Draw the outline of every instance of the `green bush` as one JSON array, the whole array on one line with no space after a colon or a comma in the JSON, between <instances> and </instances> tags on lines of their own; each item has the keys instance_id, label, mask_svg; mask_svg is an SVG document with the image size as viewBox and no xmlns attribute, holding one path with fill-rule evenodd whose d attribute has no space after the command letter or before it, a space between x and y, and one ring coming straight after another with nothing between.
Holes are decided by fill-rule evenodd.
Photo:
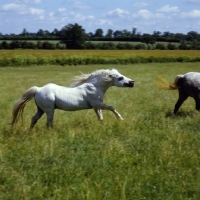
<instances>
[{"instance_id":1,"label":"green bush","mask_svg":"<svg viewBox=\"0 0 200 200\"><path fill-rule=\"evenodd\" d=\"M192 58L185 56L174 57L170 56L155 57L153 56L126 56L114 58L105 58L94 56L76 56L76 55L68 57L64 56L57 57L49 56L45 56L37 57L30 55L24 56L18 55L14 55L14 56L10 58L2 57L0 60L0 67L11 66L21 66L40 65L44 65L48 64L53 65L59 64L57 65L70 65L97 64L125 64L146 63L160 63L181 62L200 62L200 56Z\"/></svg>"}]
</instances>

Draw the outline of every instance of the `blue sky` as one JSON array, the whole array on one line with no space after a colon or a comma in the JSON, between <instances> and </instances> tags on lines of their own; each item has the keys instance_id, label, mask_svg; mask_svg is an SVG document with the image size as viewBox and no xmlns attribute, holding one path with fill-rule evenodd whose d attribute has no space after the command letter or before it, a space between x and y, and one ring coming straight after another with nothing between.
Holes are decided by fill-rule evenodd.
<instances>
[{"instance_id":1,"label":"blue sky","mask_svg":"<svg viewBox=\"0 0 200 200\"><path fill-rule=\"evenodd\" d=\"M200 33L200 0L122 0L78 0L74 1L68 0L0 0L0 33L7 34L13 33L17 34L21 33L24 28L29 32L36 32L40 29L47 30L51 32L56 28L59 30L70 23L71 24L77 23L83 27L87 33L91 32L94 33L99 28L103 29L105 35L108 29L112 29L113 31L126 29L130 31L134 28L137 28L137 32L144 33L149 33L151 34L155 31L159 31L162 33L166 31L173 33L186 33L190 31L195 31Z\"/></svg>"}]
</instances>

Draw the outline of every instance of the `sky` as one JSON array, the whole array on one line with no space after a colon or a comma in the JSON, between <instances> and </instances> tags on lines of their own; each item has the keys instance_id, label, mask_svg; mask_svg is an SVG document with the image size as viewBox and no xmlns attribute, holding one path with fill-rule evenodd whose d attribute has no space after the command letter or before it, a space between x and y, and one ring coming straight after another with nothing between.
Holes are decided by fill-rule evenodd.
<instances>
[{"instance_id":1,"label":"sky","mask_svg":"<svg viewBox=\"0 0 200 200\"><path fill-rule=\"evenodd\" d=\"M86 33L93 32L94 34L97 29L102 28L104 36L107 32L109 28L114 31L119 30L125 30L132 31L133 28L136 28L137 32L142 34L147 33L151 34L155 31L175 33L181 33L186 34L191 31L195 31L200 33L200 0L122 0L77 0L73 1L69 0L0 0L0 33L5 34L21 34L24 28L26 31L36 33L39 29L46 30L51 32L55 29L61 30L65 25L77 23L82 26Z\"/></svg>"}]
</instances>

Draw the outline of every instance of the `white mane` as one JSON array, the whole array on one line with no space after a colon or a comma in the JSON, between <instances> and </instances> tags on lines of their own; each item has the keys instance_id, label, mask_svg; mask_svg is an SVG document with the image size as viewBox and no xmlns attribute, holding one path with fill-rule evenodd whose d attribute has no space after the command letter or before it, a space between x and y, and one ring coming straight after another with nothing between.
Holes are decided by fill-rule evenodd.
<instances>
[{"instance_id":1,"label":"white mane","mask_svg":"<svg viewBox=\"0 0 200 200\"><path fill-rule=\"evenodd\" d=\"M116 73L118 71L114 69L111 70L107 69L108 70L102 69L98 70L97 70L89 74L87 74L81 73L81 75L75 76L73 80L72 81L71 87L72 86L74 86L80 83L82 83L86 81L91 77L99 76L104 77L102 78L106 81L111 81L112 79L112 78L108 76L111 75L112 75Z\"/></svg>"}]
</instances>

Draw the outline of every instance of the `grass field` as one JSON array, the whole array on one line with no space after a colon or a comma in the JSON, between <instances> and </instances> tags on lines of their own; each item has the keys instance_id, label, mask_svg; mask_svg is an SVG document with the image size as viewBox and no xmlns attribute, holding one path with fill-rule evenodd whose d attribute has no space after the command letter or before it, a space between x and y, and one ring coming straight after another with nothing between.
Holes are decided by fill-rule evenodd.
<instances>
[{"instance_id":1,"label":"grass field","mask_svg":"<svg viewBox=\"0 0 200 200\"><path fill-rule=\"evenodd\" d=\"M174 63L166 64L153 63L149 64L121 65L109 65L55 66L12 67L0 68L0 153L0 199L5 200L109 200L140 200L144 199L161 200L200 200L200 114L194 109L195 105L193 99L189 98L182 106L177 116L173 116L172 112L178 96L178 91L167 91L159 89L154 82L159 74L172 83L177 74L183 74L189 71L199 71L200 63ZM40 119L32 132L28 129L30 121L36 110L34 100L28 103L24 112L24 125L20 121L13 129L6 123L10 121L13 103L30 87L34 85L41 86L47 83L51 82L66 86L70 84L70 80L80 72L86 73L103 68L116 68L123 74L135 80L136 84L134 88L121 88L113 87L108 90L105 97L105 103L114 106L124 119L124 121L118 121L110 111L103 111L104 123L99 122L93 110L88 110L73 112L67 112L56 110L54 122L56 130L48 130L45 126L45 116Z\"/></svg>"},{"instance_id":2,"label":"grass field","mask_svg":"<svg viewBox=\"0 0 200 200\"><path fill-rule=\"evenodd\" d=\"M116 50L0 50L0 59L6 57L12 57L17 55L24 56L30 55L35 57L46 56L58 57L63 56L88 56L92 57L97 56L95 57L110 58L115 58L127 56L139 56L150 57L148 56L161 57L166 56L173 57L186 56L190 58L191 57L196 57L200 56L200 51L198 50L120 50L122 51Z\"/></svg>"}]
</instances>

